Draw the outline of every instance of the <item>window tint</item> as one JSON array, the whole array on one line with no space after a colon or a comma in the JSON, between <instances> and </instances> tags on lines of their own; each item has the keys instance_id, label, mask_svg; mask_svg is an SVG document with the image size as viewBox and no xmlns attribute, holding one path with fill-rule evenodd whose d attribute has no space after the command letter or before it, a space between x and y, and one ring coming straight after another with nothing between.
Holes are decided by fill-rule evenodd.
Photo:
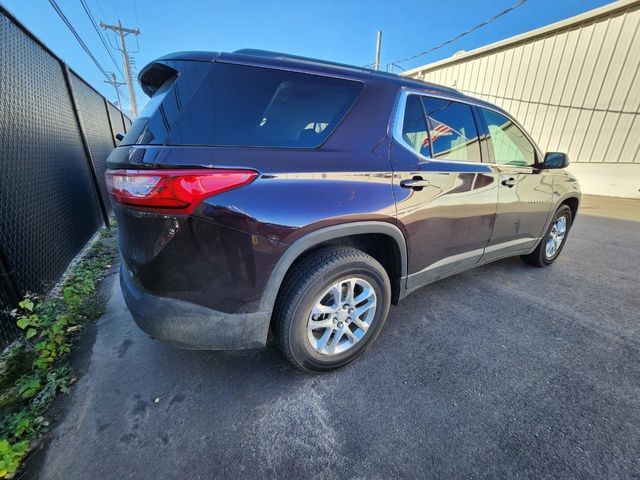
<instances>
[{"instance_id":1,"label":"window tint","mask_svg":"<svg viewBox=\"0 0 640 480\"><path fill-rule=\"evenodd\" d=\"M135 120L123 139L120 145L129 145L138 143L143 144L159 143L154 141L159 137L160 143L166 137L167 131L166 126L161 122L149 122L160 106L165 99L175 80L174 76L165 81L161 87L155 92L139 115ZM160 126L155 124L160 123Z\"/></svg>"},{"instance_id":2,"label":"window tint","mask_svg":"<svg viewBox=\"0 0 640 480\"><path fill-rule=\"evenodd\" d=\"M478 135L471 107L461 103L429 97L422 97L429 124L432 153L433 158L440 159L480 162L481 158Z\"/></svg>"},{"instance_id":3,"label":"window tint","mask_svg":"<svg viewBox=\"0 0 640 480\"><path fill-rule=\"evenodd\" d=\"M211 72L202 82L173 128L169 138L170 144L189 144L279 147L317 147L328 137L350 108L364 87L360 82L285 71L220 63L215 63Z\"/></svg>"},{"instance_id":4,"label":"window tint","mask_svg":"<svg viewBox=\"0 0 640 480\"><path fill-rule=\"evenodd\" d=\"M417 95L410 95L407 98L403 122L402 134L403 140L417 152L425 156L430 156L429 141L424 113L420 99Z\"/></svg>"},{"instance_id":5,"label":"window tint","mask_svg":"<svg viewBox=\"0 0 640 480\"><path fill-rule=\"evenodd\" d=\"M161 144L165 143L171 127L182 112L186 102L206 75L212 69L212 64L208 62L178 61L167 61L166 66L176 71L177 75L168 78L154 94L127 133L120 145L139 144Z\"/></svg>"},{"instance_id":6,"label":"window tint","mask_svg":"<svg viewBox=\"0 0 640 480\"><path fill-rule=\"evenodd\" d=\"M526 166L533 165L536 160L534 147L521 130L511 120L504 116L495 112L484 109L480 109L484 117L488 127L494 156L494 162L498 164L513 165L522 165Z\"/></svg>"}]
</instances>

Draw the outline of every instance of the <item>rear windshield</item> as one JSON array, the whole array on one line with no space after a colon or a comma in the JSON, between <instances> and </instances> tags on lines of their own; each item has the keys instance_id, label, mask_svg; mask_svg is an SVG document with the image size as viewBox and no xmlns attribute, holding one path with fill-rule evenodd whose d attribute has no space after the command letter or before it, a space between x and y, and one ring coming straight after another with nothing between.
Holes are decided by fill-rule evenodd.
<instances>
[{"instance_id":1,"label":"rear windshield","mask_svg":"<svg viewBox=\"0 0 640 480\"><path fill-rule=\"evenodd\" d=\"M347 113L364 87L362 82L280 70L223 63L217 62L203 78L172 123L165 137L139 135L135 143L163 143L175 145L199 145L312 148L323 143ZM144 112L150 117L149 124L162 109L162 98L153 113ZM155 95L162 95L163 86ZM166 126L166 115L160 115L163 119Z\"/></svg>"}]
</instances>

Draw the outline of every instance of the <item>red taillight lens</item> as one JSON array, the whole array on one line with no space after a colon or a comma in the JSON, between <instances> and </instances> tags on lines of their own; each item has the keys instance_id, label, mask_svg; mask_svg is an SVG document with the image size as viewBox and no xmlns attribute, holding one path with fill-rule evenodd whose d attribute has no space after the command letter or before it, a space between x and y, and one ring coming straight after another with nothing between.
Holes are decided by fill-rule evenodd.
<instances>
[{"instance_id":1,"label":"red taillight lens","mask_svg":"<svg viewBox=\"0 0 640 480\"><path fill-rule=\"evenodd\" d=\"M191 213L197 205L206 198L247 184L254 180L257 175L256 171L246 170L234 170L213 169L209 170L109 170L105 173L107 188L117 202L131 206L175 213Z\"/></svg>"}]
</instances>

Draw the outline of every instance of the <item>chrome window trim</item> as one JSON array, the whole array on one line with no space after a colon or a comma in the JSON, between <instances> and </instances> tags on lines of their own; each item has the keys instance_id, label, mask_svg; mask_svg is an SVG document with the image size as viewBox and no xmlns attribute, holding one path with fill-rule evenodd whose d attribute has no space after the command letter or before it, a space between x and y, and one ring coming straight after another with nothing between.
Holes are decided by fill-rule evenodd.
<instances>
[{"instance_id":1,"label":"chrome window trim","mask_svg":"<svg viewBox=\"0 0 640 480\"><path fill-rule=\"evenodd\" d=\"M422 90L413 88L401 87L396 99L395 105L390 118L390 125L388 131L394 140L403 147L425 162L448 163L470 165L486 165L496 167L506 167L502 164L485 162L483 158L482 162L439 159L435 159L431 157L427 157L418 152L406 142L402 137L403 122L405 109L408 96L412 94L422 96L457 102L478 108L483 108L504 116L513 122L530 142L533 146L538 158L543 159L541 150L522 126L512 116L507 113L489 105L485 105L470 98L461 99L453 95L448 95L442 92L437 92L430 90ZM535 168L532 166L508 166L519 168Z\"/></svg>"}]
</instances>

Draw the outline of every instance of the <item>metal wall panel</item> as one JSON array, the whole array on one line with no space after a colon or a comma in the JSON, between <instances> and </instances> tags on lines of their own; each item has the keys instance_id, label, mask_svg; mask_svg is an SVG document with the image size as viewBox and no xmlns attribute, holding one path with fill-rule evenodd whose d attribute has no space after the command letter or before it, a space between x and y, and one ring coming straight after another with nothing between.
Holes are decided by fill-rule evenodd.
<instances>
[{"instance_id":1,"label":"metal wall panel","mask_svg":"<svg viewBox=\"0 0 640 480\"><path fill-rule=\"evenodd\" d=\"M640 2L626 0L593 11L593 15L586 14L506 41L439 62L408 71L407 75L456 88L472 96L497 104L515 116L537 141L543 151L566 151L574 163L640 163Z\"/></svg>"}]
</instances>

